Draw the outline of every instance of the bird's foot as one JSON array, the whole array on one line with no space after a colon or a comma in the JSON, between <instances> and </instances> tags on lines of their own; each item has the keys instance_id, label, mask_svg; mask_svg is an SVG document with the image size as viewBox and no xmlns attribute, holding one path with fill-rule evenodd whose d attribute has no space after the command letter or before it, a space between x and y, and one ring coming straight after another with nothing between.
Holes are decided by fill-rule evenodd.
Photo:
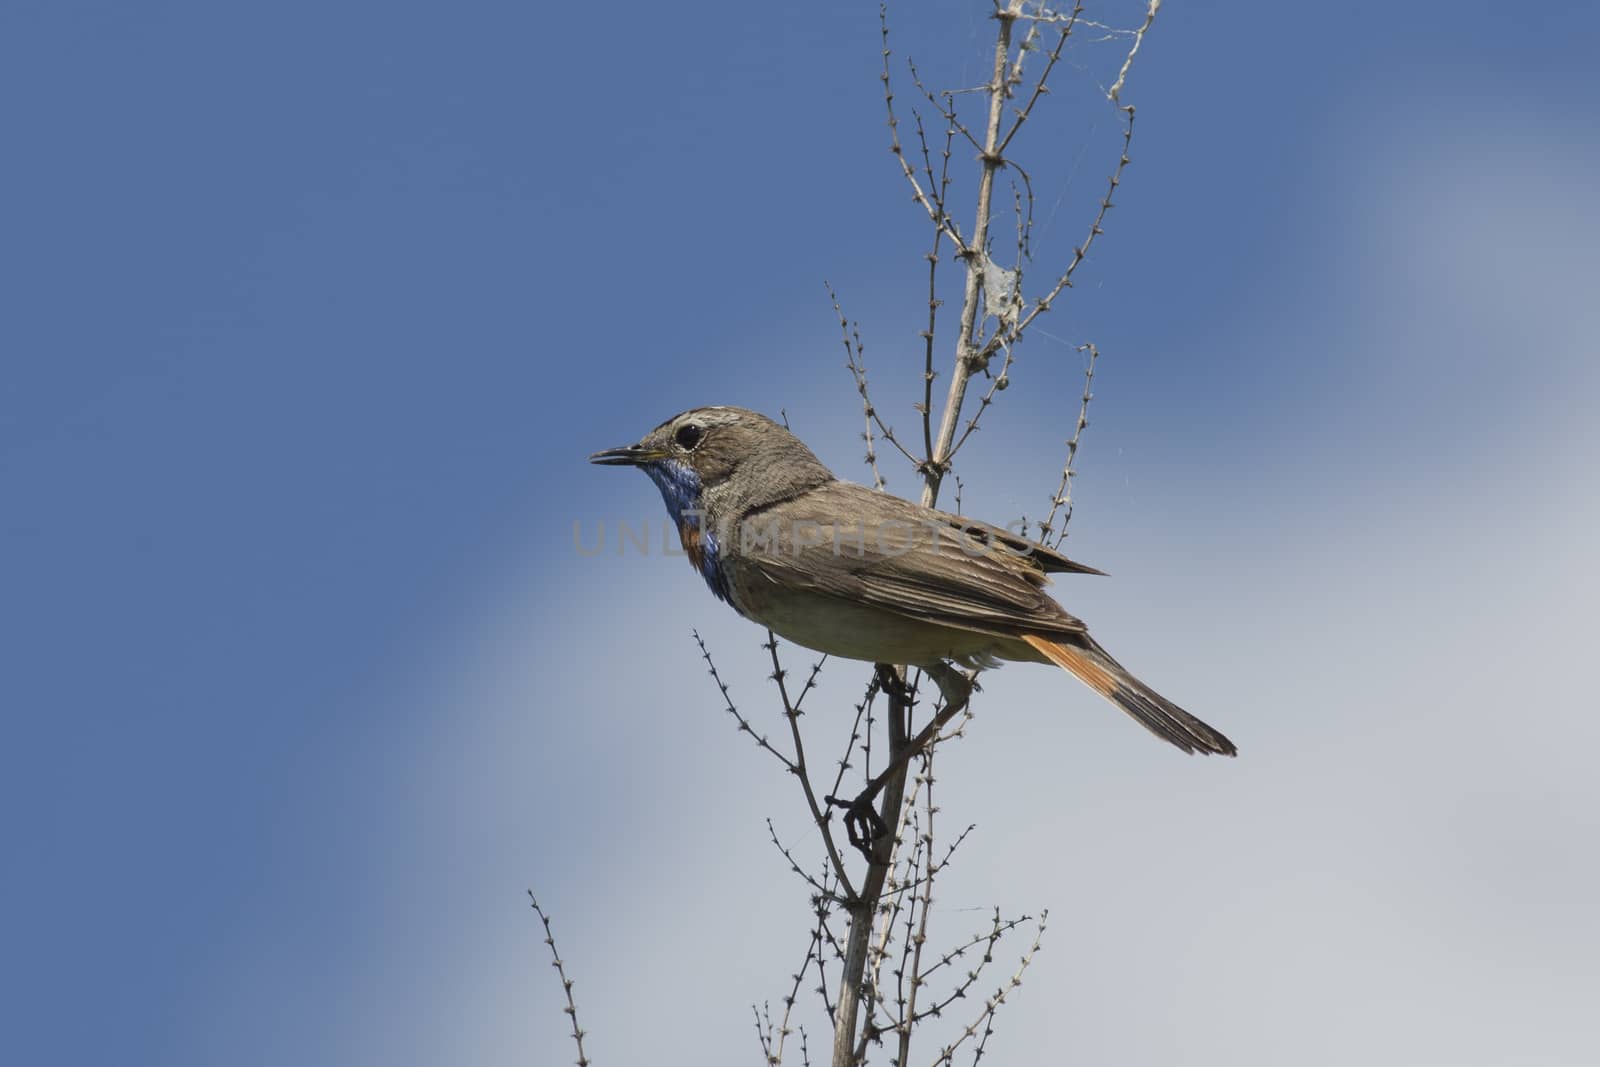
<instances>
[{"instance_id":1,"label":"bird's foot","mask_svg":"<svg viewBox=\"0 0 1600 1067\"><path fill-rule=\"evenodd\" d=\"M889 835L890 829L873 805L881 788L870 785L853 799L845 799L829 795L824 798L830 808L843 808L843 820L850 844L859 851L870 861L873 857L876 843Z\"/></svg>"},{"instance_id":2,"label":"bird's foot","mask_svg":"<svg viewBox=\"0 0 1600 1067\"><path fill-rule=\"evenodd\" d=\"M938 662L924 669L940 688L945 706L920 734L906 742L894 760L853 799L844 799L830 795L824 798L828 807L843 809L843 818L850 844L871 861L877 856L878 843L891 834L891 829L873 805L892 775L903 772L908 761L927 747L936 736L938 730L966 705L975 686L974 675L967 675L946 663ZM908 709L912 692L906 681L893 666L879 663L876 668L876 685L896 703Z\"/></svg>"},{"instance_id":3,"label":"bird's foot","mask_svg":"<svg viewBox=\"0 0 1600 1067\"><path fill-rule=\"evenodd\" d=\"M876 670L875 679L879 690L892 699L901 702L909 701L911 692L906 682L892 665L881 663L875 665Z\"/></svg>"}]
</instances>

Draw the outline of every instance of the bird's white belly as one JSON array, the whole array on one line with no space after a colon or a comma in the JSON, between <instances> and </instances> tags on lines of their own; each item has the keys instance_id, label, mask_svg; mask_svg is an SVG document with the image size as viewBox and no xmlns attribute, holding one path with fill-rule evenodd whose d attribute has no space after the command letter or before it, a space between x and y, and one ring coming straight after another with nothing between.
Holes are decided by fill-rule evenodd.
<instances>
[{"instance_id":1,"label":"bird's white belly","mask_svg":"<svg viewBox=\"0 0 1600 1067\"><path fill-rule=\"evenodd\" d=\"M1008 659L1006 646L1016 643L988 634L945 627L826 596L790 591L758 605L746 605L746 615L792 642L833 656L873 662L927 665L950 658L962 662L998 655Z\"/></svg>"}]
</instances>

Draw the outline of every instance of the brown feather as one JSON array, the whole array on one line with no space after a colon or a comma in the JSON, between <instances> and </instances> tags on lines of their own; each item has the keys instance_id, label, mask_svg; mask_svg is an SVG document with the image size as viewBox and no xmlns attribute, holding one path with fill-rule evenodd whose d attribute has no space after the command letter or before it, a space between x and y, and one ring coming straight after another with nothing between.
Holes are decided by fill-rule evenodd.
<instances>
[{"instance_id":1,"label":"brown feather","mask_svg":"<svg viewBox=\"0 0 1600 1067\"><path fill-rule=\"evenodd\" d=\"M1221 733L1155 692L1128 672L1085 633L1064 642L1033 634L1023 634L1021 639L1052 662L1064 668L1161 738L1190 753L1236 755L1236 746Z\"/></svg>"}]
</instances>

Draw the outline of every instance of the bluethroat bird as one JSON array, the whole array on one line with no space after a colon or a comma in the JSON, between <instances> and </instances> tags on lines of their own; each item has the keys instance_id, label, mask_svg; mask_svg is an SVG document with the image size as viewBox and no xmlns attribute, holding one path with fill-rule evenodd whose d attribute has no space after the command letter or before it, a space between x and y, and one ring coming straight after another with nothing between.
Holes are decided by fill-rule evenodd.
<instances>
[{"instance_id":1,"label":"bluethroat bird","mask_svg":"<svg viewBox=\"0 0 1600 1067\"><path fill-rule=\"evenodd\" d=\"M966 700L971 681L950 665L979 669L1004 661L1052 663L1065 669L1156 735L1188 753L1235 755L1230 739L1140 682L1088 635L1086 626L1044 592L1051 573L1103 574L1012 532L837 479L792 432L759 413L735 407L703 407L681 413L659 425L636 444L595 453L592 463L638 467L657 484L687 556L713 593L743 616L802 646L847 659L921 667L942 687L947 707Z\"/></svg>"}]
</instances>

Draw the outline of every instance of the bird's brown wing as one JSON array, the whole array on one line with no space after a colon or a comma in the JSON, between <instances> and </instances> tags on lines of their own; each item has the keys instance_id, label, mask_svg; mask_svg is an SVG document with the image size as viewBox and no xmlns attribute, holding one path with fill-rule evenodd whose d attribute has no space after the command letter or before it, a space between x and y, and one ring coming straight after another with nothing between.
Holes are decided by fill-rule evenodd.
<instances>
[{"instance_id":1,"label":"bird's brown wing","mask_svg":"<svg viewBox=\"0 0 1600 1067\"><path fill-rule=\"evenodd\" d=\"M989 543L994 543L1032 560L1044 571L1055 573L1075 573L1106 576L1106 572L1070 559L1060 552L1006 529L962 516L940 512L950 524L982 538Z\"/></svg>"},{"instance_id":2,"label":"bird's brown wing","mask_svg":"<svg viewBox=\"0 0 1600 1067\"><path fill-rule=\"evenodd\" d=\"M1085 627L1043 591L1049 580L1040 561L1003 539L985 539L965 532L952 521L955 517L849 483L837 482L822 486L748 517L738 536L739 567L748 581L819 593L936 624L1014 638L1023 632L1065 636L1084 633Z\"/></svg>"}]
</instances>

